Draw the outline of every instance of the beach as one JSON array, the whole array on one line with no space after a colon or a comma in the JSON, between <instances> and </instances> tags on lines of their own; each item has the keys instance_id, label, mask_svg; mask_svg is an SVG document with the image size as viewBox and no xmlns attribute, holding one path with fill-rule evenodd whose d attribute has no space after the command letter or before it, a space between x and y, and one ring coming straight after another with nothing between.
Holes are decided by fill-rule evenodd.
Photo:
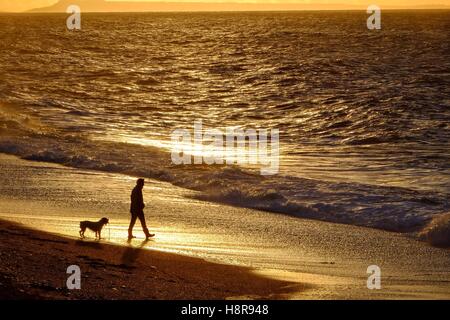
<instances>
[{"instance_id":1,"label":"beach","mask_svg":"<svg viewBox=\"0 0 450 320\"><path fill-rule=\"evenodd\" d=\"M226 12L84 12L69 18L67 13L0 13L0 180L1 294L8 298L71 299L450 299L450 51L448 47L449 10L382 10L381 29L369 27L368 11ZM141 217L142 206L153 239L144 242L144 233L138 220L133 232L136 238L127 242L131 205ZM82 290L67 290L64 285L69 265L80 266ZM109 219L98 241L90 229L80 240L80 221L94 222ZM145 186L136 190L133 202L129 197L139 177L145 180ZM76 18L76 31L66 22Z\"/></svg>"},{"instance_id":2,"label":"beach","mask_svg":"<svg viewBox=\"0 0 450 320\"><path fill-rule=\"evenodd\" d=\"M0 221L0 250L0 300L30 299L37 300L94 299L110 300L119 299L147 300L162 299L170 300L187 299L223 299L236 297L253 298L282 296L294 290L301 290L300 284L269 279L252 273L246 268L207 262L201 259L143 249L138 246L118 246L100 242L76 240L25 228L12 223ZM65 284L69 275L66 271L70 265L78 265L81 271L81 290L69 290Z\"/></svg>"},{"instance_id":3,"label":"beach","mask_svg":"<svg viewBox=\"0 0 450 320\"><path fill-rule=\"evenodd\" d=\"M145 243L138 223L134 230L138 238L127 244L126 237L129 194L136 178L130 176L69 168L55 164L22 160L10 155L0 155L0 162L2 182L0 204L2 260L2 282L9 288L1 292L16 292L12 297L72 299L221 299L231 298L294 299L449 299L450 262L448 249L435 248L411 235L353 226L316 221L196 200L193 192L164 183L148 179L144 192L147 221L151 232L156 233L155 238ZM110 217L110 225L103 230L103 240L96 242L93 233L86 232L87 238L81 241L78 236L78 222L86 219L95 221L103 216ZM65 290L66 268L71 264L79 265L82 271L82 290L74 292ZM380 290L368 290L367 285L367 269L368 265L379 265L382 273Z\"/></svg>"}]
</instances>

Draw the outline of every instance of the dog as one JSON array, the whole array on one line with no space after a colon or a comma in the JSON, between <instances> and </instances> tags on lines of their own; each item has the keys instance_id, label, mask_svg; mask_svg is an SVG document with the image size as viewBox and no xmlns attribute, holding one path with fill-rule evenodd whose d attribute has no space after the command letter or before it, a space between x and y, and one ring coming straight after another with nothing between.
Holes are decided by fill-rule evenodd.
<instances>
[{"instance_id":1,"label":"dog","mask_svg":"<svg viewBox=\"0 0 450 320\"><path fill-rule=\"evenodd\" d=\"M81 221L80 224L80 229L79 233L81 238L83 239L85 237L84 234L87 228L95 232L95 237L99 239L100 241L101 237L101 233L102 229L105 225L109 223L109 219L104 217L103 218L96 222L86 221Z\"/></svg>"}]
</instances>

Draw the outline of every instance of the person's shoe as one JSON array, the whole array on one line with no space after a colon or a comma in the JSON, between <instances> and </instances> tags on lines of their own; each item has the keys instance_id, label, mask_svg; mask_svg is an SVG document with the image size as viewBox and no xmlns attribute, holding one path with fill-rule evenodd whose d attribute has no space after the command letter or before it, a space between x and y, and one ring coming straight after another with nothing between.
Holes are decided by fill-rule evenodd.
<instances>
[{"instance_id":1,"label":"person's shoe","mask_svg":"<svg viewBox=\"0 0 450 320\"><path fill-rule=\"evenodd\" d=\"M129 234L128 239L129 240L136 238L136 237L131 235L131 237Z\"/></svg>"},{"instance_id":2,"label":"person's shoe","mask_svg":"<svg viewBox=\"0 0 450 320\"><path fill-rule=\"evenodd\" d=\"M150 238L155 236L155 234L147 234L146 236L146 240Z\"/></svg>"}]
</instances>

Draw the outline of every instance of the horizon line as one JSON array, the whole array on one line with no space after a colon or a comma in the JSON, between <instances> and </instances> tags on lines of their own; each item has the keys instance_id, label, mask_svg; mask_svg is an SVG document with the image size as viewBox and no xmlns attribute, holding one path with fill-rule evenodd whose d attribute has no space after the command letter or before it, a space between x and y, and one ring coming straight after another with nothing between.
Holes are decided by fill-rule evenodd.
<instances>
[{"instance_id":1,"label":"horizon line","mask_svg":"<svg viewBox=\"0 0 450 320\"><path fill-rule=\"evenodd\" d=\"M271 9L249 10L152 10L130 11L83 11L83 13L165 13L197 13L207 12L211 13L218 12L265 12L302 12L306 11L310 12L331 11L365 11L365 9L352 9L347 9ZM384 9L384 11L450 11L450 7L443 8L394 8ZM34 9L31 10L21 11L0 11L0 13L17 14L40 14L44 13L53 14L68 14L63 11L37 11Z\"/></svg>"},{"instance_id":2,"label":"horizon line","mask_svg":"<svg viewBox=\"0 0 450 320\"><path fill-rule=\"evenodd\" d=\"M87 10L81 10L86 13L134 13L157 12L261 12L304 11L358 11L367 9L366 5L359 5L343 3L337 4L328 4L320 3L316 4L300 3L272 3L268 2L264 3L238 2L207 2L193 1L189 2L169 1L162 1L140 2L123 0L108 2L108 6L103 6L95 7L89 6L89 2L84 0L79 4L81 8L87 3ZM383 10L409 10L450 10L450 5L445 5L441 3L436 3L432 4L422 4L410 6L401 5L385 6L378 6ZM68 0L61 0L49 6L34 8L22 11L0 11L0 13L66 13L65 2ZM123 6L130 3L130 9Z\"/></svg>"},{"instance_id":3,"label":"horizon line","mask_svg":"<svg viewBox=\"0 0 450 320\"><path fill-rule=\"evenodd\" d=\"M116 14L125 13L205 13L226 12L230 13L237 12L249 12L247 13L256 12L317 12L326 11L330 12L345 11L349 12L350 11L358 12L363 11L365 12L366 9L361 9L349 8L347 9L271 9L249 10L248 9L242 10L216 10L212 9L208 10L152 10L130 11L83 11L83 13L118 13ZM0 14L68 14L63 11L45 11L27 10L18 12L16 11L0 11ZM394 8L384 9L384 11L450 11L450 7L443 8Z\"/></svg>"}]
</instances>

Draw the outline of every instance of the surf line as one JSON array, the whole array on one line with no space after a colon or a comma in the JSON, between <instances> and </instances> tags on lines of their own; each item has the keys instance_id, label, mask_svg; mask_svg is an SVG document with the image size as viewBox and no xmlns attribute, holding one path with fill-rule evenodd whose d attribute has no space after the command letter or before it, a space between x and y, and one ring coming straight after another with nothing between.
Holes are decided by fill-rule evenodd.
<instances>
[{"instance_id":1,"label":"surf line","mask_svg":"<svg viewBox=\"0 0 450 320\"><path fill-rule=\"evenodd\" d=\"M245 129L234 127L226 127L224 131L216 128L203 129L202 119L194 122L193 130L193 134L187 129L177 129L172 132L171 137L171 155L172 163L176 165L204 164L209 165L215 164L220 165L226 164L229 165L259 165L261 175L273 175L278 173L279 169L279 129Z\"/></svg>"}]
</instances>

